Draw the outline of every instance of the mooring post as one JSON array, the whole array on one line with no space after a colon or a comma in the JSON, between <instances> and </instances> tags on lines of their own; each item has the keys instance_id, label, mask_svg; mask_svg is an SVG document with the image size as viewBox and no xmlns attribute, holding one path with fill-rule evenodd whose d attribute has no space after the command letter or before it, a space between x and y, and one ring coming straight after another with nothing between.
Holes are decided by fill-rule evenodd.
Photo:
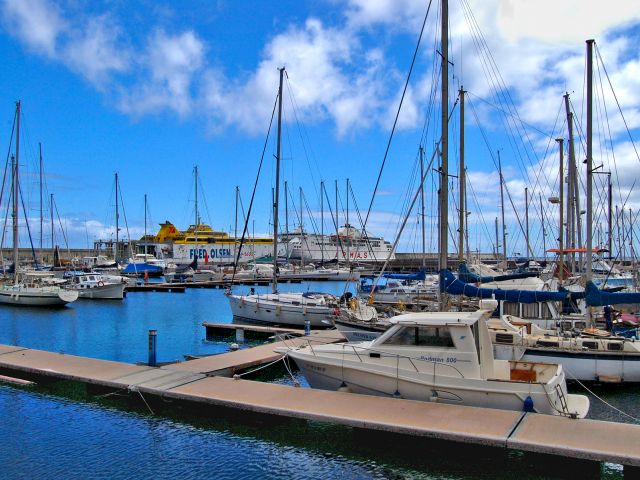
<instances>
[{"instance_id":1,"label":"mooring post","mask_svg":"<svg viewBox=\"0 0 640 480\"><path fill-rule=\"evenodd\" d=\"M244 343L245 339L245 333L244 329L240 328L239 328L237 329L236 330L236 342L240 343Z\"/></svg>"},{"instance_id":2,"label":"mooring post","mask_svg":"<svg viewBox=\"0 0 640 480\"><path fill-rule=\"evenodd\" d=\"M304 331L304 335L306 336L310 335L311 328L310 324L310 320L306 320L305 323Z\"/></svg>"},{"instance_id":3,"label":"mooring post","mask_svg":"<svg viewBox=\"0 0 640 480\"><path fill-rule=\"evenodd\" d=\"M157 330L150 328L148 336L148 348L149 352L148 363L149 366L156 366L156 348Z\"/></svg>"}]
</instances>

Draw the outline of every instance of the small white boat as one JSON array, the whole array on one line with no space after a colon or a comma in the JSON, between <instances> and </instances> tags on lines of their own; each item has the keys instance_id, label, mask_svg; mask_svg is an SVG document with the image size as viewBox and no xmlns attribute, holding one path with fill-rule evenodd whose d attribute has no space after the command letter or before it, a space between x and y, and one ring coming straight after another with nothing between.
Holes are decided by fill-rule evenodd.
<instances>
[{"instance_id":1,"label":"small white boat","mask_svg":"<svg viewBox=\"0 0 640 480\"><path fill-rule=\"evenodd\" d=\"M0 304L23 306L48 307L62 306L77 300L78 296L77 292L65 289L58 286L43 286L32 284L19 283L17 284L7 284L0 286Z\"/></svg>"},{"instance_id":2,"label":"small white boat","mask_svg":"<svg viewBox=\"0 0 640 480\"><path fill-rule=\"evenodd\" d=\"M71 283L66 288L70 290L78 292L79 298L94 299L122 300L125 295L125 288L126 284L123 282L110 282L100 275L93 273L74 275L71 279Z\"/></svg>"},{"instance_id":3,"label":"small white boat","mask_svg":"<svg viewBox=\"0 0 640 480\"><path fill-rule=\"evenodd\" d=\"M371 342L338 344L276 349L280 353L285 353L294 360L312 387L330 390L346 390L355 393L482 407L533 412L579 418L584 418L588 411L589 403L588 397L567 393L564 370L558 364L495 360L485 320L491 313L488 309L469 313L461 312L413 313L391 318L392 327L377 339Z\"/></svg>"}]
</instances>

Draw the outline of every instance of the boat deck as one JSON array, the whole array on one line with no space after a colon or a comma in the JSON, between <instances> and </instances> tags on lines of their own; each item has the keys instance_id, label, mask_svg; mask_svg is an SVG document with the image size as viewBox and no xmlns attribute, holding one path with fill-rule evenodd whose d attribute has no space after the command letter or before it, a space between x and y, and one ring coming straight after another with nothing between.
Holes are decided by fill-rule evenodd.
<instances>
[{"instance_id":1,"label":"boat deck","mask_svg":"<svg viewBox=\"0 0 640 480\"><path fill-rule=\"evenodd\" d=\"M43 377L80 382L153 397L179 400L191 404L206 404L274 416L320 421L351 426L367 430L390 432L526 451L552 454L560 457L621 464L630 467L640 467L640 426L592 420L572 420L567 418L512 411L450 405L292 387L210 375L240 361L248 365L252 349L219 355L219 359L209 358L161 367L141 366L11 346L0 345L0 374L36 380ZM637 468L631 468L629 473L637 474ZM273 349L274 344L264 346ZM264 351L259 356L265 358Z\"/></svg>"}]
</instances>

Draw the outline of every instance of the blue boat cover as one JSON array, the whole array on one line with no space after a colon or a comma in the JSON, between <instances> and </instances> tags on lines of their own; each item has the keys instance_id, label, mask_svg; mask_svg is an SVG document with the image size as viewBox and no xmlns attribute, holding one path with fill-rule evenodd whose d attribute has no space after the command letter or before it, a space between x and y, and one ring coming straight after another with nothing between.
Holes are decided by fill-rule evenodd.
<instances>
[{"instance_id":1,"label":"blue boat cover","mask_svg":"<svg viewBox=\"0 0 640 480\"><path fill-rule=\"evenodd\" d=\"M122 272L125 274L140 274L146 271L150 274L158 273L162 273L163 269L159 266L146 263L129 263Z\"/></svg>"},{"instance_id":2,"label":"blue boat cover","mask_svg":"<svg viewBox=\"0 0 640 480\"><path fill-rule=\"evenodd\" d=\"M441 278L444 277L444 288L447 293L454 295L463 295L468 297L485 298L494 298L497 300L503 300L521 303L531 303L547 301L563 301L567 296L567 292L532 291L526 290L507 290L499 289L479 288L463 282L459 280L449 271L445 271L441 273Z\"/></svg>"},{"instance_id":3,"label":"blue boat cover","mask_svg":"<svg viewBox=\"0 0 640 480\"><path fill-rule=\"evenodd\" d=\"M587 305L592 306L600 306L620 304L633 304L640 303L640 293L614 293L608 292L598 289L594 283L590 281L588 281L585 288Z\"/></svg>"},{"instance_id":4,"label":"blue boat cover","mask_svg":"<svg viewBox=\"0 0 640 480\"><path fill-rule=\"evenodd\" d=\"M417 272L409 274L397 273L384 273L381 277L393 279L412 280L426 280L426 269L422 268Z\"/></svg>"},{"instance_id":5,"label":"blue boat cover","mask_svg":"<svg viewBox=\"0 0 640 480\"><path fill-rule=\"evenodd\" d=\"M492 276L481 276L474 273L467 267L466 263L460 263L459 268L459 273L458 277L462 282L469 283L484 283L520 279L537 277L537 274L532 272L527 272L504 275Z\"/></svg>"}]
</instances>

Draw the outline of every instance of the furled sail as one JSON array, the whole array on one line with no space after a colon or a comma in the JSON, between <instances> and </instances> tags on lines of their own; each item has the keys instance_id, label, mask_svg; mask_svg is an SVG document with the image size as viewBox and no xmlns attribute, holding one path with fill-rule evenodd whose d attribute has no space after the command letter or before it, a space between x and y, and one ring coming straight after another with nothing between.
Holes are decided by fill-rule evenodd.
<instances>
[{"instance_id":1,"label":"furled sail","mask_svg":"<svg viewBox=\"0 0 640 480\"><path fill-rule=\"evenodd\" d=\"M444 290L448 293L454 295L463 295L468 297L485 298L494 298L497 300L504 300L512 302L525 303L531 303L549 301L563 301L567 296L567 292L532 291L530 290L507 290L499 289L479 288L459 280L449 271L443 272L444 282Z\"/></svg>"},{"instance_id":2,"label":"furled sail","mask_svg":"<svg viewBox=\"0 0 640 480\"><path fill-rule=\"evenodd\" d=\"M505 275L489 276L481 276L469 270L466 263L460 263L458 279L465 283L486 283L503 281L537 277L537 274L532 272L518 273Z\"/></svg>"},{"instance_id":3,"label":"furled sail","mask_svg":"<svg viewBox=\"0 0 640 480\"><path fill-rule=\"evenodd\" d=\"M592 306L600 306L622 304L640 304L640 293L630 293L622 292L614 293L608 292L598 289L594 282L588 281L585 288L587 305Z\"/></svg>"}]
</instances>

